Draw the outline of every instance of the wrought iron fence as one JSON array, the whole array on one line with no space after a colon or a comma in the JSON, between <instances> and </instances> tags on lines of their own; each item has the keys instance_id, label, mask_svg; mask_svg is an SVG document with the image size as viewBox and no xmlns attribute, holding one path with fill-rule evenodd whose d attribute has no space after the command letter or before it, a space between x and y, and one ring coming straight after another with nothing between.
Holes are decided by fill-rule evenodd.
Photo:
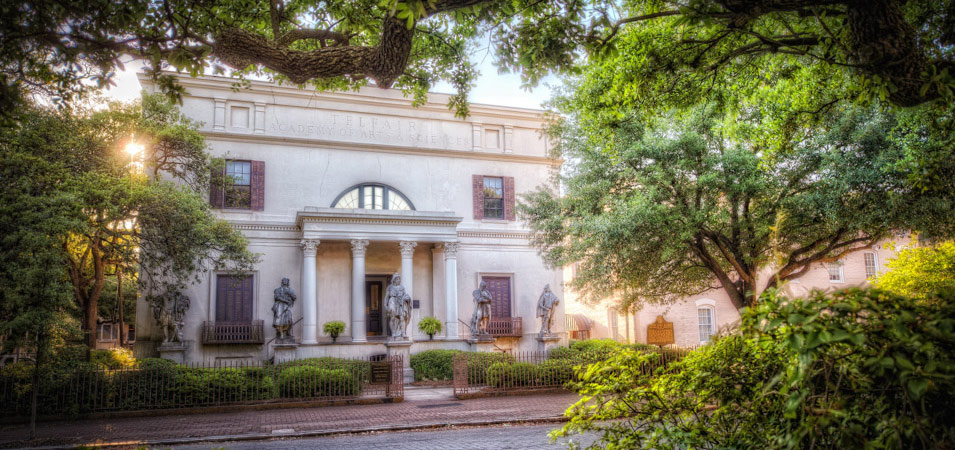
<instances>
[{"instance_id":1,"label":"wrought iron fence","mask_svg":"<svg viewBox=\"0 0 955 450\"><path fill-rule=\"evenodd\" d=\"M38 395L38 413L42 415L81 415L101 412L191 408L248 404L282 403L305 401L330 401L366 398L403 399L403 361L399 354L378 361L326 358L298 360L277 364L258 362L239 362L179 365L165 360L149 359L141 361L138 368L116 370L86 369L42 371ZM22 370L17 373L0 375L0 416L29 416L32 394L32 370Z\"/></svg>"},{"instance_id":2,"label":"wrought iron fence","mask_svg":"<svg viewBox=\"0 0 955 450\"><path fill-rule=\"evenodd\" d=\"M567 356L555 357L555 353L529 352L508 354L504 353L475 352L455 354L453 361L453 388L455 396L478 392L499 392L555 388L563 387L567 382L576 379L578 373L574 367L586 367L595 362L604 360L611 355L612 351L583 353ZM648 374L653 373L659 368L665 368L691 352L693 348L675 349L641 350L656 353L658 357L650 359L642 369Z\"/></svg>"}]
</instances>

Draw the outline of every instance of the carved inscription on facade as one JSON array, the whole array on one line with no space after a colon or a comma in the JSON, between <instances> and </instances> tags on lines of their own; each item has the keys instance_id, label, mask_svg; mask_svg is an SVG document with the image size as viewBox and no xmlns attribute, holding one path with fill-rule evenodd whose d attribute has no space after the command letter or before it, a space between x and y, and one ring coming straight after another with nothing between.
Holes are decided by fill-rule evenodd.
<instances>
[{"instance_id":1,"label":"carved inscription on facade","mask_svg":"<svg viewBox=\"0 0 955 450\"><path fill-rule=\"evenodd\" d=\"M650 345L666 345L673 344L675 341L673 323L665 321L662 316L658 316L655 323L648 325L647 334L647 343Z\"/></svg>"},{"instance_id":2,"label":"carved inscription on facade","mask_svg":"<svg viewBox=\"0 0 955 450\"><path fill-rule=\"evenodd\" d=\"M271 111L268 132L273 135L339 141L460 150L470 150L472 146L470 124L433 120L409 118L297 108L276 107Z\"/></svg>"}]
</instances>

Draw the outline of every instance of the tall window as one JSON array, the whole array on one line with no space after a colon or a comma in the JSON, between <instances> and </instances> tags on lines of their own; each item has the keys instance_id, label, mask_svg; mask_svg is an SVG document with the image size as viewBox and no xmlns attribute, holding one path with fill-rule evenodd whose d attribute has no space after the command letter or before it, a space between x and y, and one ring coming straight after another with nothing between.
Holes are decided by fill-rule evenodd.
<instances>
[{"instance_id":1,"label":"tall window","mask_svg":"<svg viewBox=\"0 0 955 450\"><path fill-rule=\"evenodd\" d=\"M484 218L504 219L504 200L503 196L504 192L503 182L503 178L499 177L483 177L484 187Z\"/></svg>"},{"instance_id":2,"label":"tall window","mask_svg":"<svg viewBox=\"0 0 955 450\"><path fill-rule=\"evenodd\" d=\"M869 278L875 277L877 274L876 255L873 251L864 253L864 257L866 273L866 277Z\"/></svg>"},{"instance_id":3,"label":"tall window","mask_svg":"<svg viewBox=\"0 0 955 450\"><path fill-rule=\"evenodd\" d=\"M828 263L827 266L829 277L830 282L843 282L843 265L841 260L834 262Z\"/></svg>"},{"instance_id":4,"label":"tall window","mask_svg":"<svg viewBox=\"0 0 955 450\"><path fill-rule=\"evenodd\" d=\"M700 343L708 343L714 332L714 322L713 311L710 307L698 308L698 314L700 338Z\"/></svg>"},{"instance_id":5,"label":"tall window","mask_svg":"<svg viewBox=\"0 0 955 450\"><path fill-rule=\"evenodd\" d=\"M225 174L224 205L226 208L247 209L251 209L251 174L252 170L250 161L241 161L227 160Z\"/></svg>"},{"instance_id":6,"label":"tall window","mask_svg":"<svg viewBox=\"0 0 955 450\"><path fill-rule=\"evenodd\" d=\"M610 338L614 340L618 340L618 333L619 329L618 324L618 311L614 308L608 308L608 327L610 334Z\"/></svg>"},{"instance_id":7,"label":"tall window","mask_svg":"<svg viewBox=\"0 0 955 450\"><path fill-rule=\"evenodd\" d=\"M385 185L377 184L362 184L353 187L340 194L333 203L332 208L358 209L391 210L415 210L410 201L402 194L396 190Z\"/></svg>"}]
</instances>

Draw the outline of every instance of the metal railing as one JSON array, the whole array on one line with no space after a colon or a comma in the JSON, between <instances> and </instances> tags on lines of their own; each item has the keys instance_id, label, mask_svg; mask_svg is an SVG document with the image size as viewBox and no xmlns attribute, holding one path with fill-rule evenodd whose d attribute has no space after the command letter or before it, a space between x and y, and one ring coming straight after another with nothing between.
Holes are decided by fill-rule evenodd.
<instances>
[{"instance_id":1,"label":"metal railing","mask_svg":"<svg viewBox=\"0 0 955 450\"><path fill-rule=\"evenodd\" d=\"M500 318L491 317L488 322L487 329L489 335L497 337L522 337L522 317Z\"/></svg>"},{"instance_id":2,"label":"metal railing","mask_svg":"<svg viewBox=\"0 0 955 450\"><path fill-rule=\"evenodd\" d=\"M273 364L262 362L239 362L179 365L167 360L149 359L141 360L136 368L115 370L89 369L42 371L38 394L38 414L48 416L79 416L92 413L120 411L137 411L207 407L234 405L344 400L364 398L403 399L403 360L399 354L376 361L360 359L316 358ZM25 366L17 375L0 375L0 416L30 416L32 391L32 368Z\"/></svg>"},{"instance_id":3,"label":"metal railing","mask_svg":"<svg viewBox=\"0 0 955 450\"><path fill-rule=\"evenodd\" d=\"M203 344L264 344L264 325L263 320L255 320L244 322L220 322L204 321L202 325L201 340Z\"/></svg>"},{"instance_id":4,"label":"metal railing","mask_svg":"<svg viewBox=\"0 0 955 450\"><path fill-rule=\"evenodd\" d=\"M582 353L569 357L548 357L548 353L528 352L508 354L503 353L471 352L456 354L453 359L453 390L455 396L478 392L495 392L561 388L569 381L577 379L576 365L583 368L598 361L604 360L613 352ZM661 367L666 367L690 353L694 349L664 349L650 350L659 356L651 359L643 366L644 373L652 373Z\"/></svg>"}]
</instances>

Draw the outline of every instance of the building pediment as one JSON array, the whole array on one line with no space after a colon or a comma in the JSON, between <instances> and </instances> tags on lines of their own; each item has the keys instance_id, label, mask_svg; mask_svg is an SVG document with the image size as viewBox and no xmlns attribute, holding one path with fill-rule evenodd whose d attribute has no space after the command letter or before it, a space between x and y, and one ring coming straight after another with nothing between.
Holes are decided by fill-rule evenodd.
<instances>
[{"instance_id":1,"label":"building pediment","mask_svg":"<svg viewBox=\"0 0 955 450\"><path fill-rule=\"evenodd\" d=\"M296 214L296 221L302 231L302 238L309 239L342 240L349 239L366 239L372 241L452 242L457 240L457 227L463 218L449 211L422 211L349 209L314 207L307 207Z\"/></svg>"}]
</instances>

